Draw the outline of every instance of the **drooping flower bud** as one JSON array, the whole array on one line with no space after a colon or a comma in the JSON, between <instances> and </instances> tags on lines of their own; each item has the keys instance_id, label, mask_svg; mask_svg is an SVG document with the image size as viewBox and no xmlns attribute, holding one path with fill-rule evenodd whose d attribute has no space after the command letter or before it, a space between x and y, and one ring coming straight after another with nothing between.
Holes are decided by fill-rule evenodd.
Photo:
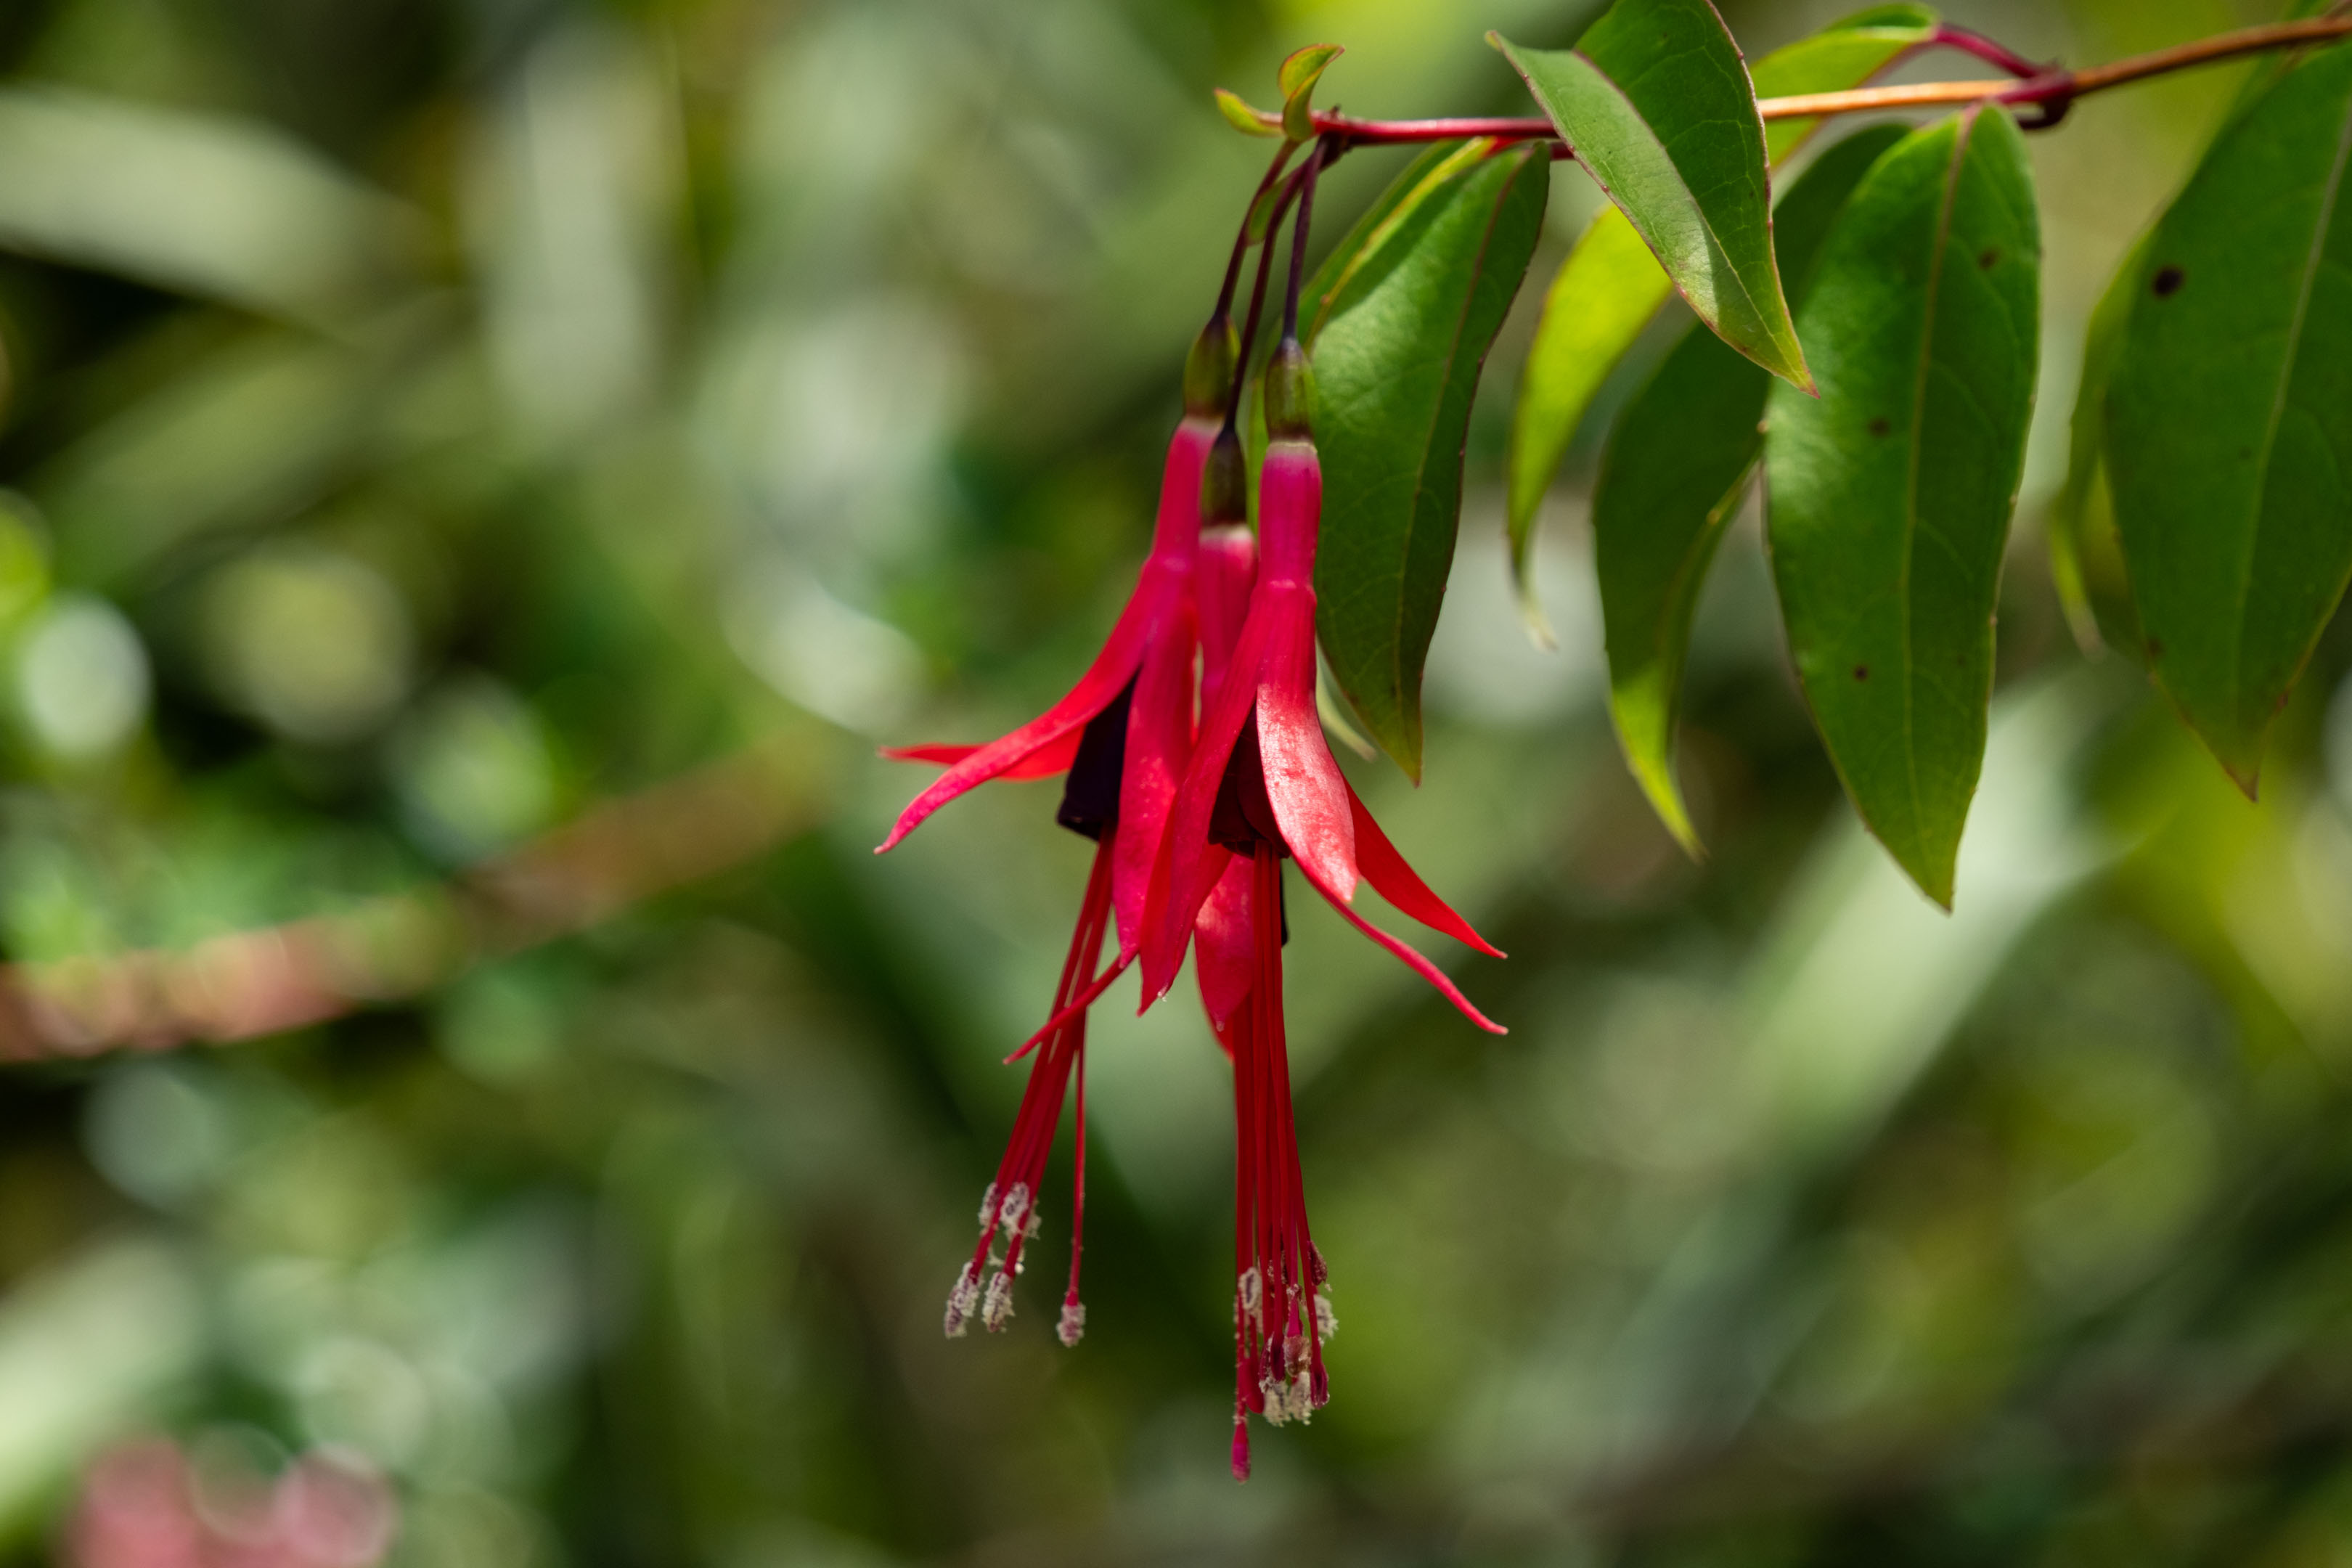
<instances>
[{"instance_id":1,"label":"drooping flower bud","mask_svg":"<svg viewBox=\"0 0 2352 1568\"><path fill-rule=\"evenodd\" d=\"M1221 311L1203 328L1188 354L1183 381L1185 411L1188 417L1223 420L1231 405L1234 373L1238 357L1238 339L1230 317Z\"/></svg>"}]
</instances>

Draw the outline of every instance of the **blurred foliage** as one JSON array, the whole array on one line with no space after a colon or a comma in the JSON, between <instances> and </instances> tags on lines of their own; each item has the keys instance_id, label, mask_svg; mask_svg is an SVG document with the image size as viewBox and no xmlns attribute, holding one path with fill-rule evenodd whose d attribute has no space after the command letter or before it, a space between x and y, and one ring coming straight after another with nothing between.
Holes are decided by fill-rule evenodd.
<instances>
[{"instance_id":1,"label":"blurred foliage","mask_svg":"<svg viewBox=\"0 0 2352 1568\"><path fill-rule=\"evenodd\" d=\"M403 1005L253 1045L11 1067L0 1109L0 1517L11 1562L61 1555L89 1464L142 1431L174 1436L194 1475L303 1480L322 1447L389 1479L401 1564L1336 1562L1623 1564L2352 1563L2352 1166L2340 1134L2352 1045L2352 637L2331 636L2251 807L2118 661L2080 662L2044 582L2033 519L2057 487L2081 326L2116 258L2176 182L2231 84L2221 71L2099 101L2032 146L2049 211L2048 364L2002 628L2002 698L1951 919L1929 910L1853 826L1786 672L1752 520L1736 530L1700 618L1684 767L1714 860L1685 865L1622 771L1602 715L1583 513L1591 437L1571 456L1539 568L1562 651L1540 655L1518 633L1501 546L1500 397L1474 420L1465 545L1431 667L1428 784L1350 765L1401 845L1514 956L1462 975L1513 1035L1487 1041L1321 912L1297 911L1292 1032L1308 1186L1342 1321L1324 1418L1262 1439L1248 1488L1226 1479L1228 1131L1222 1062L1188 1002L1097 1024L1088 1339L1064 1352L1034 1282L1007 1336L943 1343L938 1314L1021 1082L997 1061L1048 995L1087 861L1034 784L964 802L881 863L865 854L916 781L868 757L870 740L982 736L1057 691L1116 608L1143 542L1179 369L1260 156L1213 111L1213 82L1265 96L1275 60L1316 37L1349 45L1323 95L1361 112L1470 112L1513 102L1483 30L1564 44L1590 8L1554 0L22 0L0 9L0 484L6 790L0 799L0 932L20 962L186 944L422 885L590 806L780 733L808 755L821 826L760 860ZM1950 9L2031 54L2087 59L2249 19L2220 0L1988 0ZM1834 17L1834 3L1727 4L1750 55ZM1543 270L1593 209L1580 173L1560 164ZM1360 155L1334 173L1331 205L1361 204L1402 154ZM1530 325L1524 300L1488 376L1507 385ZM1601 395L1612 405L1655 359L1652 342Z\"/></svg>"}]
</instances>

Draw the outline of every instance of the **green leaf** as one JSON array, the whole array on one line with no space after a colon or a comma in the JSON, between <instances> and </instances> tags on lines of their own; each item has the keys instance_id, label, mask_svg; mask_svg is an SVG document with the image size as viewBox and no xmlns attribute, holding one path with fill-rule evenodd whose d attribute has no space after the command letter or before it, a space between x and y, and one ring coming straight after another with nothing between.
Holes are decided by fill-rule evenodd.
<instances>
[{"instance_id":1,"label":"green leaf","mask_svg":"<svg viewBox=\"0 0 2352 1568\"><path fill-rule=\"evenodd\" d=\"M2120 536L2154 676L2241 787L2254 792L2264 738L2352 576L2352 204L2342 200L2352 144L2352 49L2335 48L2309 57L2227 128L2155 231L2107 395L2106 456Z\"/></svg>"},{"instance_id":2,"label":"green leaf","mask_svg":"<svg viewBox=\"0 0 2352 1568\"><path fill-rule=\"evenodd\" d=\"M1276 137L1284 132L1237 95L1225 89L1214 89L1215 100L1222 114L1235 128L1252 136Z\"/></svg>"},{"instance_id":3,"label":"green leaf","mask_svg":"<svg viewBox=\"0 0 2352 1568\"><path fill-rule=\"evenodd\" d=\"M1513 573L1528 627L1545 647L1557 641L1537 597L1531 563L1539 507L1576 429L1604 382L1673 291L1671 281L1621 210L1605 207L1571 251L1549 288L1522 374L1507 457L1508 489L1507 516Z\"/></svg>"},{"instance_id":4,"label":"green leaf","mask_svg":"<svg viewBox=\"0 0 2352 1568\"><path fill-rule=\"evenodd\" d=\"M1738 349L1774 373L1809 390L1811 384L1774 262L1762 124L1741 54L1709 0L1619 0L1569 52L1523 49L1490 34L1571 148L1642 236L1703 321Z\"/></svg>"},{"instance_id":5,"label":"green leaf","mask_svg":"<svg viewBox=\"0 0 2352 1568\"><path fill-rule=\"evenodd\" d=\"M1313 45L1291 54L1278 68L1278 83L1285 99L1282 119L1284 133L1294 142L1308 141L1316 135L1311 117L1313 90L1324 70L1343 50L1339 45Z\"/></svg>"},{"instance_id":6,"label":"green leaf","mask_svg":"<svg viewBox=\"0 0 2352 1568\"><path fill-rule=\"evenodd\" d=\"M1752 73L1755 96L1760 99L1807 95L1857 87L1933 39L1939 19L1935 9L1924 5L1898 4L1874 6L1849 16L1817 34L1769 55L1756 64ZM1765 126L1767 159L1776 168L1801 148L1823 122L1818 118L1771 121Z\"/></svg>"},{"instance_id":7,"label":"green leaf","mask_svg":"<svg viewBox=\"0 0 2352 1568\"><path fill-rule=\"evenodd\" d=\"M1508 450L1508 525L1514 574L1530 629L1546 647L1553 640L1534 593L1530 564L1540 501L1599 389L1672 292L1672 284L1617 207L1606 207L1572 250L1549 289L1526 363ZM1764 58L1753 69L1758 93L1779 96L1837 90L1860 85L1932 37L1937 15L1925 5L1895 5L1873 7ZM1776 166L1801 145L1820 122L1812 120L1769 123L1765 131L1768 156Z\"/></svg>"},{"instance_id":8,"label":"green leaf","mask_svg":"<svg viewBox=\"0 0 2352 1568\"><path fill-rule=\"evenodd\" d=\"M1480 369L1520 284L1539 237L1549 183L1549 156L1543 148L1478 142L1426 153L1405 172L1318 272L1304 325L1311 348L1317 384L1315 434L1326 478L1318 574L1319 637L1332 673L1372 739L1417 780L1421 769L1421 678L1454 552L1467 423Z\"/></svg>"},{"instance_id":9,"label":"green leaf","mask_svg":"<svg viewBox=\"0 0 2352 1568\"><path fill-rule=\"evenodd\" d=\"M2090 318L2075 406L2072 416L2068 475L2051 509L2048 528L2053 579L2075 640L2087 655L2112 645L2137 660L2142 638L2122 575L2120 549L2115 538L2112 501L2104 469L2104 436L2107 390L2131 310L2145 282L2150 237L2145 237L2130 250Z\"/></svg>"},{"instance_id":10,"label":"green leaf","mask_svg":"<svg viewBox=\"0 0 2352 1568\"><path fill-rule=\"evenodd\" d=\"M1693 326L1619 416L1602 459L1592 508L1597 574L1607 637L1612 714L1629 765L1666 826L1696 858L1702 851L1674 776L1673 748L1681 679L1699 591L1726 527L1737 511L1763 442L1760 428L1770 378L1710 333ZM1774 215L1792 299L1801 307L1813 263L1836 216L1878 157L1906 135L1901 127L1877 125L1832 147L1792 186Z\"/></svg>"},{"instance_id":11,"label":"green leaf","mask_svg":"<svg viewBox=\"0 0 2352 1568\"><path fill-rule=\"evenodd\" d=\"M1928 896L1948 908L1958 845L1984 754L2000 565L2022 468L2037 361L2040 237L2023 138L2003 112L1971 110L1914 133L1880 160L1850 199L1824 248L1802 319L1821 384L1817 400L1776 385L1767 405L1768 534L1793 661L1832 762L1864 822Z\"/></svg>"}]
</instances>

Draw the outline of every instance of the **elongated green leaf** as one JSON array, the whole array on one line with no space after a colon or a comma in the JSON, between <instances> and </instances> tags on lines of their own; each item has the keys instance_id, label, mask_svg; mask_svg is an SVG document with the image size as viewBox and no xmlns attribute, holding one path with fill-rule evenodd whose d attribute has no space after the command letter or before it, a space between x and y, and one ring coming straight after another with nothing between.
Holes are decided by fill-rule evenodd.
<instances>
[{"instance_id":1,"label":"elongated green leaf","mask_svg":"<svg viewBox=\"0 0 2352 1568\"><path fill-rule=\"evenodd\" d=\"M1776 385L1768 403L1769 537L1793 661L1832 759L1864 822L1930 898L1948 908L1958 847L1982 762L1993 659L1993 618L2000 560L2021 474L2037 360L2040 237L2022 137L2004 113L1972 110L1914 133L1878 162L1847 204L1822 253L1805 307L1804 328L1821 382L1818 400Z\"/></svg>"},{"instance_id":2,"label":"elongated green leaf","mask_svg":"<svg viewBox=\"0 0 2352 1568\"><path fill-rule=\"evenodd\" d=\"M1307 321L1317 383L1315 432L1326 479L1318 574L1318 631L1333 676L1375 741L1417 779L1421 766L1421 678L1454 550L1468 416L1482 363L1520 284L1539 235L1549 188L1549 162L1541 149L1475 142L1423 155L1401 178L1318 273Z\"/></svg>"},{"instance_id":3,"label":"elongated green leaf","mask_svg":"<svg viewBox=\"0 0 2352 1568\"><path fill-rule=\"evenodd\" d=\"M2107 389L2130 312L2144 284L2150 237L2144 237L2130 251L2094 311L2087 329L2082 372L2071 427L2068 479L2050 510L2049 533L2053 579L2076 642L2087 654L2113 645L2135 659L2141 658L2141 637L2122 575L2120 550L2115 540L2112 501L2104 469L2104 436Z\"/></svg>"},{"instance_id":4,"label":"elongated green leaf","mask_svg":"<svg viewBox=\"0 0 2352 1568\"><path fill-rule=\"evenodd\" d=\"M1576 154L1631 221L1701 319L1736 348L1772 372L1809 389L1811 382L1774 262L1762 124L1741 54L1709 0L1618 0L1570 51L1526 50L1490 34Z\"/></svg>"},{"instance_id":5,"label":"elongated green leaf","mask_svg":"<svg viewBox=\"0 0 2352 1568\"><path fill-rule=\"evenodd\" d=\"M1709 333L1694 325L1619 416L1602 460L1592 510L1597 572L1607 637L1612 714L1629 765L1664 822L1695 858L1702 850L1674 777L1673 745L1681 678L1698 595L1725 528L1737 510L1763 443L1761 429L1769 377ZM1801 310L1814 261L1838 212L1877 159L1906 134L1898 126L1872 127L1828 150L1790 189L1774 215L1791 298Z\"/></svg>"},{"instance_id":6,"label":"elongated green leaf","mask_svg":"<svg viewBox=\"0 0 2352 1568\"><path fill-rule=\"evenodd\" d=\"M1508 455L1508 522L1514 574L1531 630L1547 647L1553 640L1534 594L1529 565L1540 501L1599 389L1672 292L1672 283L1614 205L1605 208L1571 251L1547 293L1515 409ZM1759 97L1803 94L1857 87L1932 37L1936 13L1923 5L1874 6L1762 58L1752 71ZM1768 157L1775 167L1801 147L1822 121L1808 120L1770 122L1765 130Z\"/></svg>"},{"instance_id":7,"label":"elongated green leaf","mask_svg":"<svg viewBox=\"0 0 2352 1568\"><path fill-rule=\"evenodd\" d=\"M2342 199L2352 146L2352 48L2318 52L2285 75L2226 129L2156 231L2108 392L2106 456L2120 535L2154 676L2227 770L2251 795L2256 784L2263 740L2352 575L2352 203Z\"/></svg>"}]
</instances>

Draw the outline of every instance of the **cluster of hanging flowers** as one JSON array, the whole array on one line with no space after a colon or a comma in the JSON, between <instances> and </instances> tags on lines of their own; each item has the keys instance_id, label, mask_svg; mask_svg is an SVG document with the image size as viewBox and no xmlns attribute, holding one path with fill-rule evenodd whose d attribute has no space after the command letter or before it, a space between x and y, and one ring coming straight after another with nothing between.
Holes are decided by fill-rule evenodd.
<instances>
[{"instance_id":1,"label":"cluster of hanging flowers","mask_svg":"<svg viewBox=\"0 0 2352 1568\"><path fill-rule=\"evenodd\" d=\"M1230 316L1251 226L1237 238L1217 307L1186 363L1184 416L1170 444L1151 550L1134 594L1092 666L1063 699L1032 721L984 745L889 748L886 755L947 765L900 816L880 850L888 850L948 801L989 780L1067 776L1056 820L1097 846L1076 928L1045 1025L1011 1058L1029 1058L1029 1081L1003 1160L981 1203L979 1240L947 1298L946 1334L1007 1326L1026 1247L1039 1234L1043 1177L1066 1101L1076 1101L1070 1271L1056 1331L1075 1346L1086 1325L1077 1283L1084 1201L1087 1012L1125 969L1140 967L1145 1008L1171 989L1189 949L1210 1028L1232 1064L1235 1132L1235 1403L1232 1463L1237 1479L1249 1474L1248 1416L1303 1421L1330 1398L1322 1347L1336 1329L1326 1265L1309 1232L1292 1108L1283 1005L1284 860L1349 922L1422 974L1477 1026L1500 1033L1428 959L1351 908L1360 881L1411 917L1485 952L1502 956L1423 883L1387 838L1338 767L1318 717L1315 571L1322 479L1312 435L1312 374L1297 333L1298 300L1317 174L1335 149L1327 138L1286 183L1279 155L1252 205L1271 200L1245 325L1236 335ZM1282 331L1261 383L1267 443L1256 477L1258 531L1246 525L1249 477L1237 422L1277 230L1295 204Z\"/></svg>"}]
</instances>

